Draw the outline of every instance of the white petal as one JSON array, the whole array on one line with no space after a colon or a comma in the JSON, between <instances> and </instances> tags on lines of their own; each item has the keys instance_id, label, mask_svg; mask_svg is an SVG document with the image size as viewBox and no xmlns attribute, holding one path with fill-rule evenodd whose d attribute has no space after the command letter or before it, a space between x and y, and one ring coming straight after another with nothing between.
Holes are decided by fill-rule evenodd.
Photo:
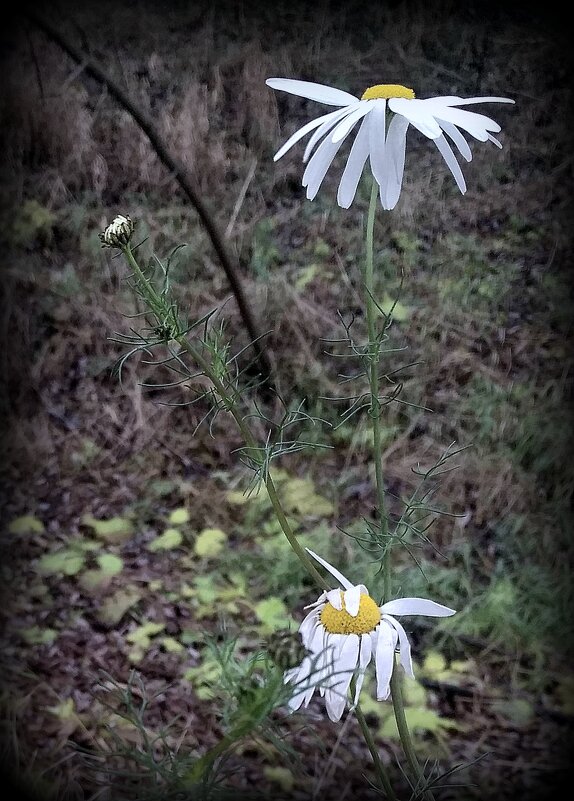
<instances>
[{"instance_id":1,"label":"white petal","mask_svg":"<svg viewBox=\"0 0 574 801\"><path fill-rule=\"evenodd\" d=\"M353 701L354 707L358 702L363 684L366 670L371 659L372 653L372 638L367 634L361 636L359 659L359 668L356 679L355 693Z\"/></svg>"},{"instance_id":2,"label":"white petal","mask_svg":"<svg viewBox=\"0 0 574 801\"><path fill-rule=\"evenodd\" d=\"M515 104L514 100L509 98L489 96L482 97L462 98L455 96L440 96L435 98L430 98L433 100L448 106L453 106L473 104L488 102L506 103Z\"/></svg>"},{"instance_id":3,"label":"white petal","mask_svg":"<svg viewBox=\"0 0 574 801\"><path fill-rule=\"evenodd\" d=\"M340 589L336 589L328 592L327 595L327 599L332 606L340 612L343 608L343 601Z\"/></svg>"},{"instance_id":4,"label":"white petal","mask_svg":"<svg viewBox=\"0 0 574 801\"><path fill-rule=\"evenodd\" d=\"M301 623L299 628L299 632L304 646L307 647L311 641L317 625L320 625L320 610L314 610L310 613L309 613Z\"/></svg>"},{"instance_id":5,"label":"white petal","mask_svg":"<svg viewBox=\"0 0 574 801\"><path fill-rule=\"evenodd\" d=\"M386 159L385 180L380 192L383 208L388 209L394 208L400 196L404 171L406 147L406 135L409 124L408 120L400 115L394 115L389 125L386 143Z\"/></svg>"},{"instance_id":6,"label":"white petal","mask_svg":"<svg viewBox=\"0 0 574 801\"><path fill-rule=\"evenodd\" d=\"M296 711L304 701L309 692L313 693L316 685L311 680L311 686L309 686L309 677L312 666L311 660L306 656L297 672L291 679L298 689L291 697L288 702L288 706L292 711Z\"/></svg>"},{"instance_id":7,"label":"white petal","mask_svg":"<svg viewBox=\"0 0 574 801\"><path fill-rule=\"evenodd\" d=\"M296 666L285 671L283 676L283 680L284 684L291 682L295 682L297 676L300 670L300 666Z\"/></svg>"},{"instance_id":8,"label":"white petal","mask_svg":"<svg viewBox=\"0 0 574 801\"><path fill-rule=\"evenodd\" d=\"M380 607L381 614L402 615L408 615L419 614L434 617L443 617L455 614L455 610L437 603L431 600L415 597L413 598L402 598L393 600L386 603Z\"/></svg>"},{"instance_id":9,"label":"white petal","mask_svg":"<svg viewBox=\"0 0 574 801\"><path fill-rule=\"evenodd\" d=\"M466 183L462 171L450 146L443 135L433 140L440 152L454 177L458 187L463 195L466 191Z\"/></svg>"},{"instance_id":10,"label":"white petal","mask_svg":"<svg viewBox=\"0 0 574 801\"><path fill-rule=\"evenodd\" d=\"M344 711L346 699L345 698L341 698L337 692L329 688L327 688L325 692L325 698L326 708L328 716L332 722L338 722L341 718Z\"/></svg>"},{"instance_id":11,"label":"white petal","mask_svg":"<svg viewBox=\"0 0 574 801\"><path fill-rule=\"evenodd\" d=\"M348 634L345 638L340 651L337 664L337 672L341 671L341 682L348 684L347 680L346 673L352 674L355 670L358 663L360 643L360 637L356 634ZM349 675L348 681L351 681Z\"/></svg>"},{"instance_id":12,"label":"white petal","mask_svg":"<svg viewBox=\"0 0 574 801\"><path fill-rule=\"evenodd\" d=\"M354 586L344 592L345 609L351 617L356 617L359 611L361 591L360 586Z\"/></svg>"},{"instance_id":13,"label":"white petal","mask_svg":"<svg viewBox=\"0 0 574 801\"><path fill-rule=\"evenodd\" d=\"M334 143L341 140L345 137L358 121L372 110L372 103L368 101L362 101L360 105L345 117L336 127L331 138Z\"/></svg>"},{"instance_id":14,"label":"white petal","mask_svg":"<svg viewBox=\"0 0 574 801\"><path fill-rule=\"evenodd\" d=\"M305 695L303 701L303 705L306 709L307 708L315 691L318 688L315 686L311 686Z\"/></svg>"},{"instance_id":15,"label":"white petal","mask_svg":"<svg viewBox=\"0 0 574 801\"><path fill-rule=\"evenodd\" d=\"M380 186L383 183L385 174L385 145L386 131L385 127L386 113L386 100L377 100L373 102L373 107L368 117L369 133L369 152L371 168L374 178Z\"/></svg>"},{"instance_id":16,"label":"white petal","mask_svg":"<svg viewBox=\"0 0 574 801\"><path fill-rule=\"evenodd\" d=\"M503 147L501 142L489 133L487 135L489 140L492 142L500 149Z\"/></svg>"},{"instance_id":17,"label":"white petal","mask_svg":"<svg viewBox=\"0 0 574 801\"><path fill-rule=\"evenodd\" d=\"M293 134L276 153L274 157L274 161L278 160L297 142L311 131L327 123L332 119L334 124L341 114L341 110L338 110L319 117L309 122Z\"/></svg>"},{"instance_id":18,"label":"white petal","mask_svg":"<svg viewBox=\"0 0 574 801\"><path fill-rule=\"evenodd\" d=\"M445 106L439 109L435 108L434 112L434 116L452 123L458 127L467 131L473 136L480 141L486 141L488 137L486 132L499 132L501 129L500 125L490 118L484 115L473 112Z\"/></svg>"},{"instance_id":19,"label":"white petal","mask_svg":"<svg viewBox=\"0 0 574 801\"><path fill-rule=\"evenodd\" d=\"M330 689L330 693L328 693L327 708L328 713L331 720L336 721L340 719L343 713L347 700L347 696L351 680L357 665L360 644L359 636L355 634L351 634L346 637L339 654L336 664L336 682Z\"/></svg>"},{"instance_id":20,"label":"white petal","mask_svg":"<svg viewBox=\"0 0 574 801\"><path fill-rule=\"evenodd\" d=\"M411 656L411 647L406 632L401 624L392 617L388 615L384 615L383 620L391 624L396 631L397 632L400 644L400 661L406 673L409 677L414 678L414 675Z\"/></svg>"},{"instance_id":21,"label":"white petal","mask_svg":"<svg viewBox=\"0 0 574 801\"><path fill-rule=\"evenodd\" d=\"M378 700L384 700L389 697L390 689L390 681L392 674L394 663L394 654L397 635L393 628L387 624L383 623L377 627L377 642L375 658L377 686L376 691L376 696Z\"/></svg>"},{"instance_id":22,"label":"white petal","mask_svg":"<svg viewBox=\"0 0 574 801\"><path fill-rule=\"evenodd\" d=\"M325 560L320 557L310 549L306 547L306 551L338 580L345 589L349 589L353 586L351 582L347 579L337 570Z\"/></svg>"},{"instance_id":23,"label":"white petal","mask_svg":"<svg viewBox=\"0 0 574 801\"><path fill-rule=\"evenodd\" d=\"M305 645L313 655L322 654L326 649L326 642L328 634L322 625L319 625L314 631L310 640L309 645Z\"/></svg>"},{"instance_id":24,"label":"white petal","mask_svg":"<svg viewBox=\"0 0 574 801\"><path fill-rule=\"evenodd\" d=\"M437 117L443 131L450 137L465 160L469 162L472 160L472 153L466 140L454 124Z\"/></svg>"},{"instance_id":25,"label":"white petal","mask_svg":"<svg viewBox=\"0 0 574 801\"><path fill-rule=\"evenodd\" d=\"M337 198L338 205L344 208L349 208L355 196L358 185L369 151L368 118L364 118L349 153L348 159L340 181Z\"/></svg>"},{"instance_id":26,"label":"white petal","mask_svg":"<svg viewBox=\"0 0 574 801\"><path fill-rule=\"evenodd\" d=\"M331 142L330 139L325 139L317 149L309 162L303 176L302 185L307 188L306 196L308 200L313 200L317 194L326 173L342 143L342 141L335 143Z\"/></svg>"},{"instance_id":27,"label":"white petal","mask_svg":"<svg viewBox=\"0 0 574 801\"><path fill-rule=\"evenodd\" d=\"M332 688L337 682L338 661L340 653L348 635L326 633L323 642L324 647L321 653L321 684L328 688Z\"/></svg>"},{"instance_id":28,"label":"white petal","mask_svg":"<svg viewBox=\"0 0 574 801\"><path fill-rule=\"evenodd\" d=\"M270 78L265 81L269 87L330 105L341 106L348 105L351 103L356 103L359 99L349 93L336 88L312 82L282 78Z\"/></svg>"},{"instance_id":29,"label":"white petal","mask_svg":"<svg viewBox=\"0 0 574 801\"><path fill-rule=\"evenodd\" d=\"M328 120L327 120L317 129L308 142L304 152L303 160L306 164L315 146L323 136L325 136L336 124L354 111L358 104L354 104L353 106L349 106L331 113Z\"/></svg>"},{"instance_id":30,"label":"white petal","mask_svg":"<svg viewBox=\"0 0 574 801\"><path fill-rule=\"evenodd\" d=\"M434 118L434 115L426 104L426 100L410 100L403 98L391 98L389 101L389 107L392 111L405 117L409 122L426 136L430 138L435 138L441 135L441 131L440 127Z\"/></svg>"}]
</instances>

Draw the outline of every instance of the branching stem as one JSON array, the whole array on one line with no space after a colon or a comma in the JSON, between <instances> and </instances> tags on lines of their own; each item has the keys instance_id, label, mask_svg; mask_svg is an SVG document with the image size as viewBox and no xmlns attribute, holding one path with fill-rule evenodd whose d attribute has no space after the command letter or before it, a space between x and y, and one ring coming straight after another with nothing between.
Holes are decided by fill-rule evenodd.
<instances>
[{"instance_id":1,"label":"branching stem","mask_svg":"<svg viewBox=\"0 0 574 801\"><path fill-rule=\"evenodd\" d=\"M226 408L232 416L242 436L250 458L256 463L261 456L255 438L245 418L238 408L235 398L215 372L212 365L184 334L174 337L178 343L193 359L199 367L212 383L215 391ZM264 480L267 491L276 516L284 534L304 567L318 585L323 589L329 590L330 588L313 563L310 557L300 544L289 523L285 514L271 475L267 473ZM157 307L162 301L151 284L143 273L128 243L122 250L135 277L141 290L152 309Z\"/></svg>"}]
</instances>

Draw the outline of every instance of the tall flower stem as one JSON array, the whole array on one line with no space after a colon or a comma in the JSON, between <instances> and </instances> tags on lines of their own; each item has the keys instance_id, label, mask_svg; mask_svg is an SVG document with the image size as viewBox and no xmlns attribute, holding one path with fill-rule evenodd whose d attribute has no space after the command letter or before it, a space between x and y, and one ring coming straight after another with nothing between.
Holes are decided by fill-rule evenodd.
<instances>
[{"instance_id":1,"label":"tall flower stem","mask_svg":"<svg viewBox=\"0 0 574 801\"><path fill-rule=\"evenodd\" d=\"M379 371L380 342L377 336L376 323L377 310L374 298L374 225L378 191L378 184L373 179L367 221L365 270L364 279L368 341L367 352L368 374L371 398L370 411L373 438L379 531L381 542L387 540L383 558L383 602L390 600L391 591L390 548L388 542L388 521L386 508L382 460L381 415L381 406L379 398Z\"/></svg>"},{"instance_id":2,"label":"tall flower stem","mask_svg":"<svg viewBox=\"0 0 574 801\"><path fill-rule=\"evenodd\" d=\"M382 788L385 792L386 796L389 801L396 801L396 796L382 763L373 737L360 706L358 703L355 709L355 714L363 735L372 757L376 773Z\"/></svg>"},{"instance_id":3,"label":"tall flower stem","mask_svg":"<svg viewBox=\"0 0 574 801\"><path fill-rule=\"evenodd\" d=\"M377 316L378 310L374 297L374 226L378 192L378 185L373 178L367 219L366 238L366 249L364 275L366 315L368 340L367 351L368 376L371 399L370 406L370 415L372 423L373 451L375 470L378 521L381 541L385 544L383 559L383 603L391 600L391 549L389 541L389 527L386 507L382 457L381 416L381 405L379 395L379 376L380 340L377 334ZM406 719L400 684L399 669L395 663L391 680L391 694L397 727L408 764L419 788L424 782L424 776L418 761ZM433 801L432 793L428 789L424 794L428 801Z\"/></svg>"},{"instance_id":4,"label":"tall flower stem","mask_svg":"<svg viewBox=\"0 0 574 801\"><path fill-rule=\"evenodd\" d=\"M212 383L215 391L226 409L230 412L242 436L249 456L256 463L260 452L252 432L238 408L234 391L228 389L214 370L211 364L184 334L174 336L180 347L188 353ZM272 477L267 473L264 480L270 501L283 532L305 569L322 589L329 590L330 586L320 574L309 556L299 543L288 521L283 509ZM128 243L122 249L128 263L131 268L149 308L155 312L166 306L163 298L159 296L153 286L143 273Z\"/></svg>"}]
</instances>

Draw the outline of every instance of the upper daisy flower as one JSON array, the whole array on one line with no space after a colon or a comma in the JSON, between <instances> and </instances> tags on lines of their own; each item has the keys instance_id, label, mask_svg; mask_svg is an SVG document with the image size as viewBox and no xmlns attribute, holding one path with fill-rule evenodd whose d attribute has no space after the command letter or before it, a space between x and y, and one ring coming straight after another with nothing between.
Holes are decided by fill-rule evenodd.
<instances>
[{"instance_id":1,"label":"upper daisy flower","mask_svg":"<svg viewBox=\"0 0 574 801\"><path fill-rule=\"evenodd\" d=\"M309 162L304 172L302 184L307 188L307 198L311 200L315 197L327 171L341 145L357 124L361 121L339 184L337 199L339 205L347 209L352 203L367 157L380 190L380 198L384 209L393 209L399 199L404 171L407 130L410 124L434 142L454 177L461 192L467 191L463 174L445 134L449 137L467 162L472 158L470 147L459 129L463 130L479 141L490 141L502 147L492 134L501 131L500 126L487 116L457 108L461 106L485 102L515 103L511 99L499 97L476 97L464 99L454 95L416 100L414 90L400 85L378 85L367 88L360 98L339 89L311 82L281 78L270 78L265 82L270 87L339 108L306 124L290 137L274 156L277 161L298 141L313 130L302 159ZM391 119L387 126L387 110L391 111Z\"/></svg>"},{"instance_id":2,"label":"upper daisy flower","mask_svg":"<svg viewBox=\"0 0 574 801\"><path fill-rule=\"evenodd\" d=\"M335 589L322 593L316 602L308 606L311 610L300 625L301 638L308 652L299 666L285 672L285 682L293 682L297 687L289 702L290 709L296 710L303 704L307 706L316 688L325 696L327 713L333 722L340 720L346 705L351 679L356 678L353 705L357 703L362 686L366 669L372 658L375 664L377 684L377 700L384 700L389 696L395 649L398 643L401 664L408 676L414 677L408 637L402 625L392 616L418 614L437 617L452 616L456 611L427 599L405 598L393 600L379 607L371 597L365 585L354 585L330 564L307 548L308 552L338 580L344 589Z\"/></svg>"}]
</instances>

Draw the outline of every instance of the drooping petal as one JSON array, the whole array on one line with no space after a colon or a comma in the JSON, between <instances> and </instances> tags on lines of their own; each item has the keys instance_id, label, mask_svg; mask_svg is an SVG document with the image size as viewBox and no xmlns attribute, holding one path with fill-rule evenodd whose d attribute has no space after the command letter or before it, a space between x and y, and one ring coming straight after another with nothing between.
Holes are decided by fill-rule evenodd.
<instances>
[{"instance_id":1,"label":"drooping petal","mask_svg":"<svg viewBox=\"0 0 574 801\"><path fill-rule=\"evenodd\" d=\"M406 135L409 124L408 120L400 115L394 115L389 125L386 142L386 158L385 179L380 190L381 202L384 208L389 210L395 207L400 195L404 171L406 148Z\"/></svg>"},{"instance_id":2,"label":"drooping petal","mask_svg":"<svg viewBox=\"0 0 574 801\"><path fill-rule=\"evenodd\" d=\"M351 680L357 665L360 644L358 635L354 634L346 636L335 664L335 670L336 680L330 688L327 694L327 711L331 720L335 722L341 718L347 702L347 696Z\"/></svg>"},{"instance_id":3,"label":"drooping petal","mask_svg":"<svg viewBox=\"0 0 574 801\"><path fill-rule=\"evenodd\" d=\"M309 657L305 657L301 665L297 670L297 672L292 674L289 679L293 683L297 689L288 701L288 705L291 710L295 711L300 708L310 690L312 695L316 687L313 681L309 687L309 678L312 666L312 663Z\"/></svg>"},{"instance_id":4,"label":"drooping petal","mask_svg":"<svg viewBox=\"0 0 574 801\"><path fill-rule=\"evenodd\" d=\"M306 551L338 580L345 589L350 589L353 585L350 581L343 576L338 570L331 565L325 560L320 557L310 549L306 547Z\"/></svg>"},{"instance_id":5,"label":"drooping petal","mask_svg":"<svg viewBox=\"0 0 574 801\"><path fill-rule=\"evenodd\" d=\"M379 186L383 183L385 174L385 153L386 127L386 100L380 100L372 101L373 107L368 117L369 133L369 155L371 168L373 175Z\"/></svg>"},{"instance_id":6,"label":"drooping petal","mask_svg":"<svg viewBox=\"0 0 574 801\"><path fill-rule=\"evenodd\" d=\"M486 132L499 132L501 129L500 125L487 116L453 107L432 105L432 101L427 101L434 117L450 122L465 130L480 141L486 141L488 137Z\"/></svg>"},{"instance_id":7,"label":"drooping petal","mask_svg":"<svg viewBox=\"0 0 574 801\"><path fill-rule=\"evenodd\" d=\"M364 118L352 146L340 181L337 198L338 205L343 208L349 208L354 199L364 166L368 156L369 152L368 118Z\"/></svg>"},{"instance_id":8,"label":"drooping petal","mask_svg":"<svg viewBox=\"0 0 574 801\"><path fill-rule=\"evenodd\" d=\"M397 635L393 628L382 621L377 628L377 639L375 657L377 688L376 686L376 694L377 700L384 700L389 697L390 689L390 681L392 674L394 663L394 654Z\"/></svg>"},{"instance_id":9,"label":"drooping petal","mask_svg":"<svg viewBox=\"0 0 574 801\"><path fill-rule=\"evenodd\" d=\"M463 195L466 191L466 183L462 171L450 146L443 135L433 140L454 177L459 189Z\"/></svg>"},{"instance_id":10,"label":"drooping petal","mask_svg":"<svg viewBox=\"0 0 574 801\"><path fill-rule=\"evenodd\" d=\"M309 162L303 176L302 185L307 188L306 197L310 200L314 199L319 189L329 167L342 144L342 140L334 144L327 137L319 146Z\"/></svg>"},{"instance_id":11,"label":"drooping petal","mask_svg":"<svg viewBox=\"0 0 574 801\"><path fill-rule=\"evenodd\" d=\"M336 121L343 113L339 110L321 116L311 121L295 132L284 144L277 152L274 157L274 161L279 160L297 142L311 131L331 121L332 120L334 125Z\"/></svg>"},{"instance_id":12,"label":"drooping petal","mask_svg":"<svg viewBox=\"0 0 574 801\"><path fill-rule=\"evenodd\" d=\"M331 139L334 142L340 141L345 137L358 121L372 110L372 104L368 101L362 101L359 106L346 116L338 124L333 132Z\"/></svg>"},{"instance_id":13,"label":"drooping petal","mask_svg":"<svg viewBox=\"0 0 574 801\"><path fill-rule=\"evenodd\" d=\"M360 604L361 588L360 586L354 586L344 592L344 597L345 609L350 616L356 617L359 611Z\"/></svg>"},{"instance_id":14,"label":"drooping petal","mask_svg":"<svg viewBox=\"0 0 574 801\"><path fill-rule=\"evenodd\" d=\"M489 133L486 135L488 136L488 140L495 144L499 149L502 149L502 143L497 139Z\"/></svg>"},{"instance_id":15,"label":"drooping petal","mask_svg":"<svg viewBox=\"0 0 574 801\"><path fill-rule=\"evenodd\" d=\"M438 117L436 118L444 132L450 137L465 160L469 162L472 160L472 153L466 140L456 126L450 122L449 122Z\"/></svg>"},{"instance_id":16,"label":"drooping petal","mask_svg":"<svg viewBox=\"0 0 574 801\"><path fill-rule=\"evenodd\" d=\"M311 641L316 628L320 623L320 610L314 609L304 618L299 627L299 632L304 646L307 647Z\"/></svg>"},{"instance_id":17,"label":"drooping petal","mask_svg":"<svg viewBox=\"0 0 574 801\"><path fill-rule=\"evenodd\" d=\"M509 98L489 96L481 97L463 98L456 96L441 96L431 99L448 106L455 106L490 102L515 104L514 100Z\"/></svg>"},{"instance_id":18,"label":"drooping petal","mask_svg":"<svg viewBox=\"0 0 574 801\"><path fill-rule=\"evenodd\" d=\"M398 615L412 615L419 614L434 617L443 617L455 614L455 610L430 600L416 597L409 597L396 599L383 604L380 608L381 614Z\"/></svg>"},{"instance_id":19,"label":"drooping petal","mask_svg":"<svg viewBox=\"0 0 574 801\"><path fill-rule=\"evenodd\" d=\"M361 638L359 656L359 669L356 678L355 692L353 702L354 707L358 702L363 684L366 671L371 659L373 649L372 644L372 640L370 634L363 634Z\"/></svg>"},{"instance_id":20,"label":"drooping petal","mask_svg":"<svg viewBox=\"0 0 574 801\"><path fill-rule=\"evenodd\" d=\"M305 646L313 655L323 654L327 648L328 633L321 624L313 632L312 636L309 641L309 644Z\"/></svg>"},{"instance_id":21,"label":"drooping petal","mask_svg":"<svg viewBox=\"0 0 574 801\"><path fill-rule=\"evenodd\" d=\"M424 104L428 101L422 100L410 100L403 98L391 98L389 101L389 108L395 113L404 116L409 122L426 136L432 139L436 138L441 135L441 129L435 119L431 109Z\"/></svg>"},{"instance_id":22,"label":"drooping petal","mask_svg":"<svg viewBox=\"0 0 574 801\"><path fill-rule=\"evenodd\" d=\"M399 650L400 654L400 662L408 676L414 678L411 654L411 647L406 632L401 624L395 619L389 615L385 615L381 618L392 626L398 635L399 642L400 646Z\"/></svg>"},{"instance_id":23,"label":"drooping petal","mask_svg":"<svg viewBox=\"0 0 574 801\"><path fill-rule=\"evenodd\" d=\"M356 102L360 99L349 93L336 88L312 82L282 78L270 78L266 80L266 85L274 89L287 92L302 97L335 106L345 106Z\"/></svg>"},{"instance_id":24,"label":"drooping petal","mask_svg":"<svg viewBox=\"0 0 574 801\"><path fill-rule=\"evenodd\" d=\"M354 106L349 106L333 112L331 118L323 123L315 132L310 139L306 146L303 157L303 163L307 162L313 150L322 137L334 128L336 124L354 111L358 104L354 104Z\"/></svg>"}]
</instances>

